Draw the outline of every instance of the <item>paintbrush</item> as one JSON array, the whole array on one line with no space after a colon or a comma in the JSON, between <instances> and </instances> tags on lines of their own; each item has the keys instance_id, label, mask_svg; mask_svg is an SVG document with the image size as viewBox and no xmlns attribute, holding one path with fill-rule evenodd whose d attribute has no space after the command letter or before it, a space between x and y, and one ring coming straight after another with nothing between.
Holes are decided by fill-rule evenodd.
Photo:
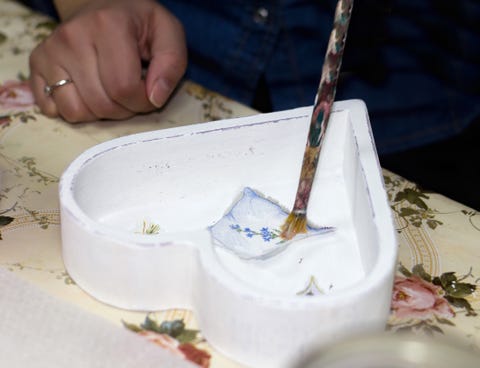
<instances>
[{"instance_id":1,"label":"paintbrush","mask_svg":"<svg viewBox=\"0 0 480 368\"><path fill-rule=\"evenodd\" d=\"M307 233L307 207L319 158L330 116L333 103L346 40L347 32L353 6L353 0L339 0L336 7L333 27L330 37L322 69L321 77L313 108L306 146L304 154L299 182L295 200L293 208L282 227L281 237L285 239L292 239L297 233Z\"/></svg>"}]
</instances>

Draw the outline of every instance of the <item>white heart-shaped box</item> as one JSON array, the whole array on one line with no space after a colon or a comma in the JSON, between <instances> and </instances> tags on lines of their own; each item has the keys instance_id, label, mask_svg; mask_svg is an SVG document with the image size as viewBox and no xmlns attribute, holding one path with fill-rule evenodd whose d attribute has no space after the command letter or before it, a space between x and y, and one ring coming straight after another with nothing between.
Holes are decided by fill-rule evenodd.
<instances>
[{"instance_id":1,"label":"white heart-shaped box","mask_svg":"<svg viewBox=\"0 0 480 368\"><path fill-rule=\"evenodd\" d=\"M67 271L81 288L101 301L120 308L149 311L170 308L188 308L194 311L203 334L216 349L242 363L257 367L286 367L312 346L325 343L351 332L383 330L388 319L397 251L394 228L371 131L366 106L359 99L335 103L309 204L308 219L316 224L333 226L336 230L331 234L292 244L276 256L263 260L246 260L213 243L209 228L221 219L245 187L251 187L289 209L293 205L308 129L311 107L143 133L115 139L90 148L73 161L62 176L60 184L61 221L63 256ZM160 225L158 234L144 234L141 230L144 223Z\"/></svg>"}]
</instances>

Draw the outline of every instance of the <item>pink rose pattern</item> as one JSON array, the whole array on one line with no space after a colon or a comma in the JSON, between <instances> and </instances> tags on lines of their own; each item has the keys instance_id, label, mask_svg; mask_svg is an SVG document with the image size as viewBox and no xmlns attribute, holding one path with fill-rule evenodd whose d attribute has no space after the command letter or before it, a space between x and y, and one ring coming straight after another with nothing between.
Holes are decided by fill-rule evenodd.
<instances>
[{"instance_id":1,"label":"pink rose pattern","mask_svg":"<svg viewBox=\"0 0 480 368\"><path fill-rule=\"evenodd\" d=\"M137 333L142 336L143 336L148 340L161 347L180 357L185 359L185 355L178 349L179 343L176 339L166 334L162 334L150 331L144 330Z\"/></svg>"},{"instance_id":2,"label":"pink rose pattern","mask_svg":"<svg viewBox=\"0 0 480 368\"><path fill-rule=\"evenodd\" d=\"M428 282L417 276L414 275L410 277L405 277L397 276L395 279L392 302L392 310L395 316L400 319L413 318L424 320L434 318L435 316L443 318L453 318L455 313L447 301L443 296L443 291L441 287Z\"/></svg>"},{"instance_id":3,"label":"pink rose pattern","mask_svg":"<svg viewBox=\"0 0 480 368\"><path fill-rule=\"evenodd\" d=\"M452 320L456 315L456 311L460 311L468 317L479 315L470 303L470 298L475 292L477 288L476 282L472 283L466 282L467 278L474 279L472 272L462 276L457 276L455 272L446 272L433 277L426 272L422 264L415 265L411 271L400 264L399 270L402 275L396 276L394 283L391 307L391 319L387 327L395 331L421 331L429 335L436 333L444 333L441 326L455 326Z\"/></svg>"},{"instance_id":4,"label":"pink rose pattern","mask_svg":"<svg viewBox=\"0 0 480 368\"><path fill-rule=\"evenodd\" d=\"M23 110L28 108L34 105L35 103L33 95L29 85L28 81L17 81L9 80L0 85L0 109L10 109Z\"/></svg>"},{"instance_id":5,"label":"pink rose pattern","mask_svg":"<svg viewBox=\"0 0 480 368\"><path fill-rule=\"evenodd\" d=\"M152 331L144 330L137 333L147 338L146 339L178 356L195 364L203 368L209 368L211 357L209 353L203 350L197 348L191 343L182 343L167 334L154 332Z\"/></svg>"}]
</instances>

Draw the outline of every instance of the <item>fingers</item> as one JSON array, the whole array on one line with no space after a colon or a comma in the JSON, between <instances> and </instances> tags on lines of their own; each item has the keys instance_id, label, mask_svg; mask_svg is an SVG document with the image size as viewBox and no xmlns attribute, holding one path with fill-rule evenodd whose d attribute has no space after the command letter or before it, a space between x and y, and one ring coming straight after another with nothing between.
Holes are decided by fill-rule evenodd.
<instances>
[{"instance_id":1,"label":"fingers","mask_svg":"<svg viewBox=\"0 0 480 368\"><path fill-rule=\"evenodd\" d=\"M30 79L30 86L35 97L36 103L39 106L42 113L49 117L53 118L59 116L58 111L55 103L52 99L47 97L44 92L44 88L47 84L44 79L41 75L31 72Z\"/></svg>"},{"instance_id":2,"label":"fingers","mask_svg":"<svg viewBox=\"0 0 480 368\"><path fill-rule=\"evenodd\" d=\"M119 102L111 96L109 89L102 83L102 73L99 69L98 56L95 49L91 45L86 45L82 48L83 52L74 60L69 61L70 73L72 79L78 92L78 96L82 101L87 109L93 114L94 118L90 120L107 119L125 119L133 115L141 110L130 109L130 107ZM69 102L68 98L74 96L68 96L58 93L58 98L55 98L56 103L63 106L67 106ZM123 74L127 74L126 70Z\"/></svg>"},{"instance_id":3,"label":"fingers","mask_svg":"<svg viewBox=\"0 0 480 368\"><path fill-rule=\"evenodd\" d=\"M92 37L85 37L85 32L78 32L78 28L86 23L79 21L78 23L68 24L58 29L44 42L33 51L30 57L31 81L33 91L37 102L42 112L51 117L60 116L70 122L77 122L104 119L124 119L132 116L136 111L116 102L109 94L102 82L99 69L98 58L95 45ZM44 92L45 85L50 85L61 79L71 79L74 83L60 87L50 96L46 96ZM113 55L113 58L122 59L121 55ZM128 74L128 71L122 71L120 75ZM76 35L84 35L80 38ZM151 110L153 105L149 104Z\"/></svg>"},{"instance_id":4,"label":"fingers","mask_svg":"<svg viewBox=\"0 0 480 368\"><path fill-rule=\"evenodd\" d=\"M58 27L48 38L33 51L30 57L31 81L32 88L36 101L42 112L51 117L60 116L71 122L88 121L102 119L125 119L136 113L149 111L164 104L182 76L186 67L186 49L183 30L179 22L165 9L154 2L145 0L133 2L127 1L106 1L92 4L98 7L84 11ZM55 89L54 93L47 97L44 91L45 86L52 85L62 79L70 79L74 82ZM146 79L142 78L142 59L150 60L150 66L147 72Z\"/></svg>"},{"instance_id":5,"label":"fingers","mask_svg":"<svg viewBox=\"0 0 480 368\"><path fill-rule=\"evenodd\" d=\"M164 52L157 52L151 62L147 74L147 91L149 100L154 106L159 107L163 106L168 99L185 72L185 68L182 63L184 59L182 56L174 52L162 51Z\"/></svg>"},{"instance_id":6,"label":"fingers","mask_svg":"<svg viewBox=\"0 0 480 368\"><path fill-rule=\"evenodd\" d=\"M124 28L117 32L116 37L123 41L120 43L113 43L107 38L101 38L96 45L97 49L99 77L104 89L108 95L110 99L130 110L136 112L145 112L150 111L156 107L147 99L145 82L142 77L142 71L141 58L139 52L139 43L135 36L135 31L130 28Z\"/></svg>"},{"instance_id":7,"label":"fingers","mask_svg":"<svg viewBox=\"0 0 480 368\"><path fill-rule=\"evenodd\" d=\"M30 80L37 104L45 115L51 117L55 117L59 116L70 122L88 121L95 120L99 118L89 107L82 96L76 82L82 80L74 73L75 68L66 69L63 65L68 65L67 60L63 54L55 55L57 48L48 42L33 51L30 58L31 70L31 76ZM54 89L50 95L45 94L45 86L51 86L63 79L68 79L74 81Z\"/></svg>"},{"instance_id":8,"label":"fingers","mask_svg":"<svg viewBox=\"0 0 480 368\"><path fill-rule=\"evenodd\" d=\"M183 76L185 72L187 64L187 54L186 43L183 28L179 21L172 16L165 16L169 14L160 12L153 18L149 31L148 37L150 49L148 51L151 57L146 79L147 94L150 101L155 106L160 107L166 102L177 84Z\"/></svg>"},{"instance_id":9,"label":"fingers","mask_svg":"<svg viewBox=\"0 0 480 368\"><path fill-rule=\"evenodd\" d=\"M65 120L72 122L94 120L95 116L88 108L82 100L74 83L68 83L62 86L55 88L49 96L45 92L45 86L52 86L59 81L64 79L66 80L71 78L67 71L57 65L45 69L49 73L43 74L36 68L32 69L30 81L32 89L36 99L37 104L45 115L52 117L62 116ZM39 55L34 53L33 59Z\"/></svg>"}]
</instances>

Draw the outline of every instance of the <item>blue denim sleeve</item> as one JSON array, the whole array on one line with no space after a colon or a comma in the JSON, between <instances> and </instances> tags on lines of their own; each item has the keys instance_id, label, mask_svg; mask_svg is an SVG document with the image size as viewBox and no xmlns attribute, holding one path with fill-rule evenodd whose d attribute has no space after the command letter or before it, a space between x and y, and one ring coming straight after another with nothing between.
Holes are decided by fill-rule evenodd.
<instances>
[{"instance_id":1,"label":"blue denim sleeve","mask_svg":"<svg viewBox=\"0 0 480 368\"><path fill-rule=\"evenodd\" d=\"M336 100L355 98L363 99L367 104L379 154L389 153L411 148L449 137L460 132L472 121L480 116L480 15L479 0L436 1L420 0L360 0L355 3ZM272 110L279 110L312 104L318 85L323 60L332 23L336 0L309 1L303 0L237 0L225 1L201 0L158 0L178 17L184 25L189 49L189 64L186 77L227 96L251 105L261 80L267 84ZM27 5L51 15L56 14L51 0L23 0Z\"/></svg>"},{"instance_id":2,"label":"blue denim sleeve","mask_svg":"<svg viewBox=\"0 0 480 368\"><path fill-rule=\"evenodd\" d=\"M34 10L50 16L58 20L59 18L56 10L52 0L22 0L18 1L20 2Z\"/></svg>"},{"instance_id":3,"label":"blue denim sleeve","mask_svg":"<svg viewBox=\"0 0 480 368\"><path fill-rule=\"evenodd\" d=\"M359 14L351 31L361 34L351 34L346 55L346 69L353 71L344 80L338 91L338 98L362 98L367 102L378 147L380 153L389 153L418 146L449 137L458 133L480 115L480 37L480 29L475 21L480 15L480 3L468 0L454 2L440 1L435 2L412 0L392 0L384 9L384 14L373 19L367 14ZM367 53L364 65L358 65L363 50ZM368 24L376 24L377 31Z\"/></svg>"},{"instance_id":4,"label":"blue denim sleeve","mask_svg":"<svg viewBox=\"0 0 480 368\"><path fill-rule=\"evenodd\" d=\"M444 1L408 0L356 1L346 48L342 77L337 89L337 99L361 98L367 103L379 153L388 153L410 148L448 137L459 132L480 114L480 31L477 20L480 16L480 4L474 0ZM161 2L172 10L182 21L186 30L190 59L187 77L217 91L247 104L251 103L260 78L265 78L274 110L312 104L320 76L321 67L332 22L335 0L301 1L293 0L256 2L237 0L222 2L194 0L165 0Z\"/></svg>"}]
</instances>

